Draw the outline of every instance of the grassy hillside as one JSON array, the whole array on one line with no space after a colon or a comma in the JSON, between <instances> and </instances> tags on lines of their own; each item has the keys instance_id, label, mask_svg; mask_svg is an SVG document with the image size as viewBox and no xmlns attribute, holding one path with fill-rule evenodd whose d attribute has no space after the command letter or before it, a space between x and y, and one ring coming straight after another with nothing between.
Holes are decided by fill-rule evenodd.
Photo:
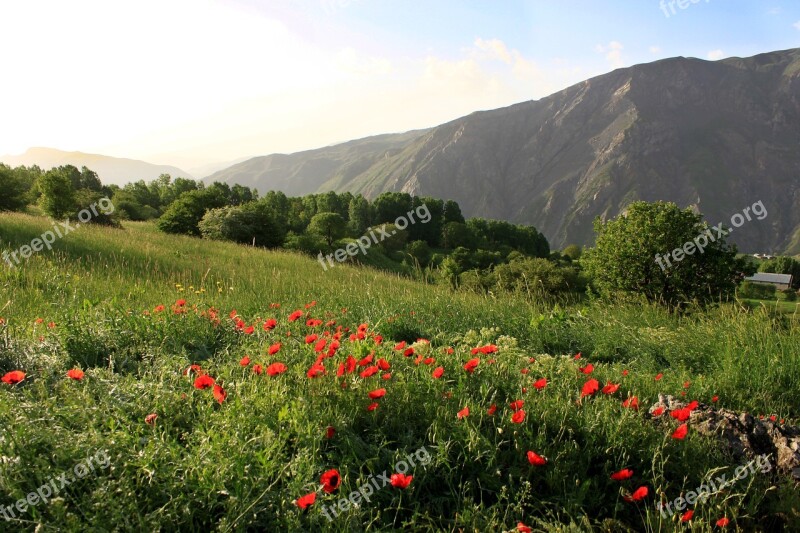
<instances>
[{"instance_id":1,"label":"grassy hillside","mask_svg":"<svg viewBox=\"0 0 800 533\"><path fill-rule=\"evenodd\" d=\"M696 505L691 523L660 514L656 506L700 485L708 476L738 464L691 424L685 440L670 438L679 422L668 417L656 421L647 411L661 393L729 409L770 415L796 426L800 399L800 312L779 314L729 305L698 316L673 317L655 308L602 305L561 308L452 292L369 270L338 266L325 272L317 262L302 256L159 234L148 224L126 224L124 229L82 227L16 269L0 268L0 375L18 369L26 374L18 384L0 384L0 520L17 530L354 531L371 530L504 531L522 522L536 530L707 531L723 516L730 520L729 530L800 526L797 487L781 472L758 473ZM51 227L45 218L0 213L2 249L15 250ZM620 384L618 392L580 397L587 379ZM400 468L403 459L413 480L404 490L380 481ZM60 489L46 501L6 508L49 484ZM336 468L342 484L330 494L320 489L320 475ZM370 483L374 491L366 501L329 508ZM222 388L198 390L200 376L208 375ZM317 502L301 511L297 500L314 493ZM609 475L628 467L634 474L617 482ZM639 486L648 488L646 497L626 502ZM529 450L547 458L544 465L531 464ZM81 381L66 377L70 368L86 371ZM522 399L523 420L509 404ZM641 409L623 407L635 395Z\"/></svg>"}]
</instances>

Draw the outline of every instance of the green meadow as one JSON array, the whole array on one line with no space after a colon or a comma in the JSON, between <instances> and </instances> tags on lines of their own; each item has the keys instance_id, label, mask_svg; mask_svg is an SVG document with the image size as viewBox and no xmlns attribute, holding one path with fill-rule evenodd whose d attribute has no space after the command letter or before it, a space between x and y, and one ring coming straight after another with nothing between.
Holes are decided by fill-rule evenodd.
<instances>
[{"instance_id":1,"label":"green meadow","mask_svg":"<svg viewBox=\"0 0 800 533\"><path fill-rule=\"evenodd\" d=\"M782 301L782 308L735 302L701 311L673 315L656 306L586 301L569 303L457 292L363 267L337 266L325 272L317 261L303 255L158 233L153 224L126 222L121 229L84 226L15 268L0 267L0 374L21 370L25 378L14 384L0 383L0 531L512 531L714 531L720 518L729 519L727 530L800 531L800 496L795 482L781 472L758 472L696 504L690 521L660 513L657 506L701 485L709 476L738 466L714 440L690 430L683 440L671 437L680 422L666 416L657 420L647 413L660 394L798 424L800 409L800 306ZM16 250L52 227L47 218L0 213L0 250ZM367 502L359 489L423 447L431 459L407 469L413 480L404 488L389 483L374 490ZM581 394L588 379L620 385L614 394ZM109 461L87 473L75 467L101 452ZM340 482L330 493L322 488L321 474L336 469ZM219 389L196 388L200 376L210 376ZM625 468L633 475L618 482L609 476ZM272 377L266 370L278 362L286 368ZM85 373L80 381L66 376L73 368ZM529 450L544 459L544 465L530 462ZM43 501L42 486L59 486ZM623 407L635 396L640 408Z\"/></svg>"}]
</instances>

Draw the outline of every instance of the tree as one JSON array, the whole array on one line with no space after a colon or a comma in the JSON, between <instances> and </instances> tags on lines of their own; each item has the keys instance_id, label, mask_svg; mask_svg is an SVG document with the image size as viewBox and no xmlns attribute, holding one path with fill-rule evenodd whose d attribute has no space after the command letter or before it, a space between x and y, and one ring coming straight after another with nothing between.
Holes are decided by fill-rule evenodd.
<instances>
[{"instance_id":1,"label":"tree","mask_svg":"<svg viewBox=\"0 0 800 533\"><path fill-rule=\"evenodd\" d=\"M563 251L563 255L570 258L572 260L579 260L582 254L582 250L581 247L575 244L573 244L566 247Z\"/></svg>"},{"instance_id":2,"label":"tree","mask_svg":"<svg viewBox=\"0 0 800 533\"><path fill-rule=\"evenodd\" d=\"M29 189L26 185L9 166L0 163L0 190L3 194L0 194L0 211L7 210L19 210L25 207L27 203L27 194Z\"/></svg>"},{"instance_id":3,"label":"tree","mask_svg":"<svg viewBox=\"0 0 800 533\"><path fill-rule=\"evenodd\" d=\"M71 170L64 167L59 167L50 170L43 175L39 181L39 188L41 193L40 204L44 212L48 215L56 219L60 219L69 216L75 212L76 203ZM74 166L71 168L77 171Z\"/></svg>"},{"instance_id":4,"label":"tree","mask_svg":"<svg viewBox=\"0 0 800 533\"><path fill-rule=\"evenodd\" d=\"M475 237L473 232L466 224L455 222L450 222L444 225L442 232L442 237L441 242L443 247L449 249L454 249L462 246L471 248L475 248Z\"/></svg>"},{"instance_id":5,"label":"tree","mask_svg":"<svg viewBox=\"0 0 800 533\"><path fill-rule=\"evenodd\" d=\"M372 208L373 215L372 218L374 225L379 225L385 223L394 223L397 218L401 217L405 217L412 208L412 198L408 193L388 192L380 195L373 201Z\"/></svg>"},{"instance_id":6,"label":"tree","mask_svg":"<svg viewBox=\"0 0 800 533\"><path fill-rule=\"evenodd\" d=\"M596 246L584 253L583 264L600 296L608 297L618 293L641 293L650 301L663 303L672 309L681 307L687 302L696 301L702 305L734 295L735 288L745 275L753 271L743 261L736 259L736 247L725 242L724 238L702 221L702 216L694 213L689 209L682 210L672 203L635 202L628 207L627 212L613 220L604 222L598 218L595 222ZM702 245L703 253L697 251Z\"/></svg>"},{"instance_id":7,"label":"tree","mask_svg":"<svg viewBox=\"0 0 800 533\"><path fill-rule=\"evenodd\" d=\"M226 206L226 200L218 189L210 187L206 189L186 192L172 204L161 217L157 224L158 229L165 233L182 234L200 236L199 224L207 210Z\"/></svg>"},{"instance_id":8,"label":"tree","mask_svg":"<svg viewBox=\"0 0 800 533\"><path fill-rule=\"evenodd\" d=\"M360 236L365 233L370 224L370 209L369 202L362 196L360 195L353 198L350 202L348 207L349 223L349 228L355 236Z\"/></svg>"},{"instance_id":9,"label":"tree","mask_svg":"<svg viewBox=\"0 0 800 533\"><path fill-rule=\"evenodd\" d=\"M444 203L443 210L443 223L456 222L461 223L465 223L465 220L458 203L452 200L448 200Z\"/></svg>"},{"instance_id":10,"label":"tree","mask_svg":"<svg viewBox=\"0 0 800 533\"><path fill-rule=\"evenodd\" d=\"M338 213L328 212L323 212L315 215L311 220L308 227L308 232L315 234L323 238L329 247L332 246L333 242L343 237L346 232L346 225L345 221Z\"/></svg>"}]
</instances>

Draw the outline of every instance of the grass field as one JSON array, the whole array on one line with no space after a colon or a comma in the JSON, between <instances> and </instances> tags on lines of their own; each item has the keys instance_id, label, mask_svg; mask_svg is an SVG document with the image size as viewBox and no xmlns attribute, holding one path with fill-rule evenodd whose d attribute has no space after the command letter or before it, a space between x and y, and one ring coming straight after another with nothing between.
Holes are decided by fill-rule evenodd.
<instances>
[{"instance_id":1,"label":"grass field","mask_svg":"<svg viewBox=\"0 0 800 533\"><path fill-rule=\"evenodd\" d=\"M0 268L0 375L17 369L26 373L21 383L0 385L0 530L121 531L511 531L521 522L537 531L712 531L720 518L729 518L728 530L800 530L800 498L795 484L774 472L758 473L696 505L691 522L664 515L655 507L701 485L710 474L737 466L712 440L691 431L681 441L670 436L680 423L669 418L656 422L646 413L661 392L726 408L777 417L797 426L800 403L800 315L732 304L686 316L672 316L656 307L590 303L562 307L457 293L364 268L337 267L325 272L316 261L302 256L160 234L149 224L128 223L123 229L82 227L16 269ZM15 250L51 227L47 219L18 214L0 214L0 247ZM588 379L621 385L615 393L580 396ZM414 479L403 489L386 481L403 460ZM340 483L322 489L321 475L334 468ZM47 485L60 488L43 501L28 497ZM616 482L610 474L628 468L632 477ZM71 368L86 372L81 381L66 377ZM200 390L205 375L218 386ZM622 406L635 395L639 410Z\"/></svg>"}]
</instances>

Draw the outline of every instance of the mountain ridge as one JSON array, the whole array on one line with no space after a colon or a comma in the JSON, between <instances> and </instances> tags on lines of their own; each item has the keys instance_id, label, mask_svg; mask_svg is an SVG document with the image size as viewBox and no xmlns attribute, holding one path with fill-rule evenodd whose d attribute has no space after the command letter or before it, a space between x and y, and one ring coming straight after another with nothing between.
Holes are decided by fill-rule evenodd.
<instances>
[{"instance_id":1,"label":"mountain ridge","mask_svg":"<svg viewBox=\"0 0 800 533\"><path fill-rule=\"evenodd\" d=\"M102 182L106 184L124 185L129 182L141 180L150 181L165 173L170 174L173 179L179 177L194 179L191 174L175 166L154 164L141 160L74 151L69 152L53 148L41 147L31 147L24 153L20 155L8 155L0 156L0 161L11 166L28 166L37 165L44 170L59 166L70 164L77 167L86 166L97 173Z\"/></svg>"},{"instance_id":2,"label":"mountain ridge","mask_svg":"<svg viewBox=\"0 0 800 533\"><path fill-rule=\"evenodd\" d=\"M798 183L800 130L800 48L716 61L676 57L614 70L573 85L552 95L494 110L478 111L430 129L378 136L295 154L260 156L212 174L206 180L234 183L296 195L330 191L361 193L372 198L383 192L396 191L458 200L466 216L498 218L537 226L557 248L569 243L592 244L592 220L617 216L633 200L665 200L701 210L710 221L723 221L761 199L771 213L767 220L742 227L732 239L745 251L791 251L795 254L800 230L800 187Z\"/></svg>"}]
</instances>

